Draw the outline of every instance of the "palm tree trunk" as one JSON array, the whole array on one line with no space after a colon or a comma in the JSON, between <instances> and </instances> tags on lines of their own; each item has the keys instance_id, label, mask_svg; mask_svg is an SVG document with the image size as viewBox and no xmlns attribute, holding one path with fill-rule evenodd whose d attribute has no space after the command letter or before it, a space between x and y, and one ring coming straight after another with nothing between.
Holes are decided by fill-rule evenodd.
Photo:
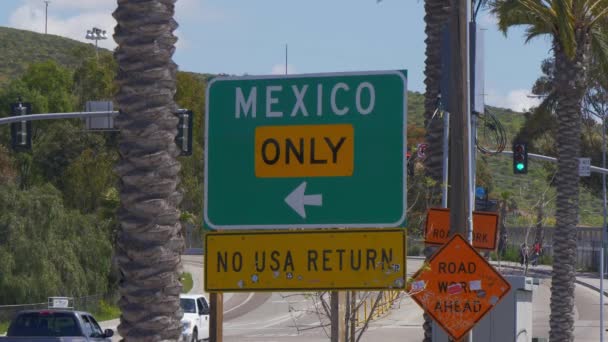
<instances>
[{"instance_id":1,"label":"palm tree trunk","mask_svg":"<svg viewBox=\"0 0 608 342\"><path fill-rule=\"evenodd\" d=\"M447 22L449 11L449 0L425 0L425 32L427 36L426 40L425 81L426 88L425 95L425 109L424 113L426 132L426 140L428 144L427 156L424 162L427 176L435 182L430 190L429 204L434 205L439 204L442 184L443 136L443 119L437 116L432 118L438 106L438 97L440 93L441 67L441 34L443 25ZM424 333L424 342L432 342L432 319L425 312L423 325ZM428 250L427 261L432 253Z\"/></svg>"},{"instance_id":2,"label":"palm tree trunk","mask_svg":"<svg viewBox=\"0 0 608 342\"><path fill-rule=\"evenodd\" d=\"M425 0L425 32L427 36L425 41L426 45L425 76L425 81L426 89L425 94L424 113L426 132L426 140L428 144L427 156L424 162L427 176L431 178L435 183L431 191L431 202L437 204L440 200L442 180L442 170L443 144L442 140L443 136L443 122L442 118L433 115L438 107L438 97L440 93L441 69L441 34L443 26L447 23L450 5L449 0Z\"/></svg>"},{"instance_id":3,"label":"palm tree trunk","mask_svg":"<svg viewBox=\"0 0 608 342\"><path fill-rule=\"evenodd\" d=\"M577 243L576 238L576 227L578 223L579 209L579 189L578 158L580 154L581 128L581 104L585 89L585 70L589 48L589 40L586 33L578 29L576 33L577 50L574 59L568 58L559 42L555 41L553 45L556 60L555 87L558 103L557 108L558 128L557 139L558 167L556 178L557 189L556 212L556 227L553 241L555 261L553 267L551 295L550 336L550 341L574 341L574 301L576 254Z\"/></svg>"},{"instance_id":4,"label":"palm tree trunk","mask_svg":"<svg viewBox=\"0 0 608 342\"><path fill-rule=\"evenodd\" d=\"M181 332L180 320L182 315L179 302L181 260L180 256L184 246L179 219L180 212L177 207L183 197L178 190L180 165L176 158L178 151L174 141L178 119L173 114L176 108L174 101L177 65L172 61L176 39L172 32L178 27L173 18L176 0L118 0L118 6L113 15L117 21L114 38L118 45L115 55L119 68L117 79L119 91L116 97L121 112L116 122L120 132L119 144L120 160L115 169L121 180L119 217L120 223L116 252L118 264L121 272L120 291L121 298L119 303L122 313L118 332L126 341L177 341Z\"/></svg>"}]
</instances>

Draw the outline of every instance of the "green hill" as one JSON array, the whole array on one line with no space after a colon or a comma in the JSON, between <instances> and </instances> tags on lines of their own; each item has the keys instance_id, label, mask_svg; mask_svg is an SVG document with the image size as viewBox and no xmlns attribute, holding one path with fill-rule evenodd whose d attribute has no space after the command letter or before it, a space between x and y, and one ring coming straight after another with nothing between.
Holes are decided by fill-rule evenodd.
<instances>
[{"instance_id":1,"label":"green hill","mask_svg":"<svg viewBox=\"0 0 608 342\"><path fill-rule=\"evenodd\" d=\"M9 80L16 78L23 73L29 64L50 59L55 61L61 65L70 68L80 65L82 53L88 49L92 52L95 46L91 43L86 43L54 35L46 35L35 32L4 27L0 27L0 60L4 61L0 65L0 87L6 85ZM423 94L411 91L408 95L408 124L414 124L419 127L424 127L423 111L424 99ZM514 134L523 123L523 117L517 113L504 109L492 108L510 134ZM213 75L190 73L197 78L206 81ZM99 48L100 53L110 54L110 50Z\"/></svg>"},{"instance_id":2,"label":"green hill","mask_svg":"<svg viewBox=\"0 0 608 342\"><path fill-rule=\"evenodd\" d=\"M76 67L80 62L80 57L85 49L95 49L94 45L81 42L67 38L54 35L46 35L34 32L5 27L0 27L0 70L0 86L6 85L8 81L22 74L30 63L45 61L51 59L64 66L71 68ZM100 53L111 53L110 51L100 48Z\"/></svg>"}]
</instances>

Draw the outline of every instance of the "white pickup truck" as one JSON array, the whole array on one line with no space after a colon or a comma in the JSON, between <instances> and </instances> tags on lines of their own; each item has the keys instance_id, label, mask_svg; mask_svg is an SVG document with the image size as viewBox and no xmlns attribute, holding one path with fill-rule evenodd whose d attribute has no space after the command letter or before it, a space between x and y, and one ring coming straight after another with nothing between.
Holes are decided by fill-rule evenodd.
<instances>
[{"instance_id":1,"label":"white pickup truck","mask_svg":"<svg viewBox=\"0 0 608 342\"><path fill-rule=\"evenodd\" d=\"M186 341L196 342L209 339L209 305L207 300L204 295L196 294L180 294L180 303L183 313L182 324L183 328L182 333L182 338Z\"/></svg>"}]
</instances>

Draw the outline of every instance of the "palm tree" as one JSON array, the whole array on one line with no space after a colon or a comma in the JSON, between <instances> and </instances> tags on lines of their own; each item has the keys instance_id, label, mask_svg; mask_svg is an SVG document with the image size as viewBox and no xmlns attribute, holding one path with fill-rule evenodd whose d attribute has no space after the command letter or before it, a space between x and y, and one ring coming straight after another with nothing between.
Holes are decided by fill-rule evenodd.
<instances>
[{"instance_id":1,"label":"palm tree","mask_svg":"<svg viewBox=\"0 0 608 342\"><path fill-rule=\"evenodd\" d=\"M428 144L427 156L424 162L427 175L432 181L430 191L431 205L436 205L441 191L442 180L443 134L443 120L437 116L433 117L438 107L438 98L440 94L441 68L441 34L443 26L447 23L450 5L450 0L425 0L425 24L426 42L425 79L426 90L425 94L424 113L426 132L426 140ZM425 312L423 328L425 332L423 342L432 342L432 319ZM428 251L429 257L432 251Z\"/></svg>"},{"instance_id":2,"label":"palm tree","mask_svg":"<svg viewBox=\"0 0 608 342\"><path fill-rule=\"evenodd\" d=\"M498 255L500 260L506 253L508 242L508 232L506 224L507 217L508 213L513 211L516 207L516 203L513 199L511 193L507 191L500 193L499 209L500 211L499 232Z\"/></svg>"},{"instance_id":3,"label":"palm tree","mask_svg":"<svg viewBox=\"0 0 608 342\"><path fill-rule=\"evenodd\" d=\"M118 45L115 55L119 68L117 79L119 89L116 97L121 113L116 120L120 132L119 143L120 159L114 170L121 178L119 219L120 225L116 250L116 257L121 274L119 304L122 314L118 332L126 341L177 341L181 332L180 320L182 313L179 304L181 259L184 243L181 234L178 205L182 196L178 190L180 165L176 158L178 151L174 141L178 119L172 114L176 108L174 101L177 65L172 61L176 39L172 32L178 27L173 18L176 0L118 0L118 6L113 15L117 22L114 38Z\"/></svg>"},{"instance_id":4,"label":"palm tree","mask_svg":"<svg viewBox=\"0 0 608 342\"><path fill-rule=\"evenodd\" d=\"M426 40L425 63L425 81L426 88L425 95L424 110L425 126L427 131L426 138L428 145L427 156L424 162L427 175L435 182L431 192L431 197L435 202L440 198L441 186L443 181L442 176L442 169L443 145L442 141L443 135L443 120L435 114L439 104L441 73L441 37L442 28L447 22L450 6L450 0L425 0L425 32L427 36Z\"/></svg>"},{"instance_id":5,"label":"palm tree","mask_svg":"<svg viewBox=\"0 0 608 342\"><path fill-rule=\"evenodd\" d=\"M520 25L526 26L526 41L542 35L549 35L552 39L552 49L555 61L554 87L558 125L557 138L558 170L557 174L556 229L554 236L554 254L556 262L553 267L551 296L550 341L573 341L574 321L573 311L575 279L576 245L576 229L578 213L579 195L578 158L580 154L581 130L581 107L586 85L586 74L591 54L597 55L598 61L606 62L608 53L606 29L602 24L608 10L608 0L492 0L490 9L498 18L498 26L505 34L510 27Z\"/></svg>"}]
</instances>

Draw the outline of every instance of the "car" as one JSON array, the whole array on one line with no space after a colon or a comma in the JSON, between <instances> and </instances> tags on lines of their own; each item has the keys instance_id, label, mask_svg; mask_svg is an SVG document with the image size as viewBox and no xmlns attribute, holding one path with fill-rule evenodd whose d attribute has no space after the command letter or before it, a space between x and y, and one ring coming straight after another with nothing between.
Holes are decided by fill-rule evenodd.
<instances>
[{"instance_id":1,"label":"car","mask_svg":"<svg viewBox=\"0 0 608 342\"><path fill-rule=\"evenodd\" d=\"M182 325L182 340L196 342L209 339L209 305L207 300L203 294L180 294L180 304L183 312Z\"/></svg>"},{"instance_id":2,"label":"car","mask_svg":"<svg viewBox=\"0 0 608 342\"><path fill-rule=\"evenodd\" d=\"M26 310L18 312L9 325L6 337L0 337L0 341L5 342L20 342L25 341L48 342L58 342L62 341L69 342L110 342L114 332L110 328L103 331L93 316L89 312L60 309L44 309L42 310Z\"/></svg>"}]
</instances>

